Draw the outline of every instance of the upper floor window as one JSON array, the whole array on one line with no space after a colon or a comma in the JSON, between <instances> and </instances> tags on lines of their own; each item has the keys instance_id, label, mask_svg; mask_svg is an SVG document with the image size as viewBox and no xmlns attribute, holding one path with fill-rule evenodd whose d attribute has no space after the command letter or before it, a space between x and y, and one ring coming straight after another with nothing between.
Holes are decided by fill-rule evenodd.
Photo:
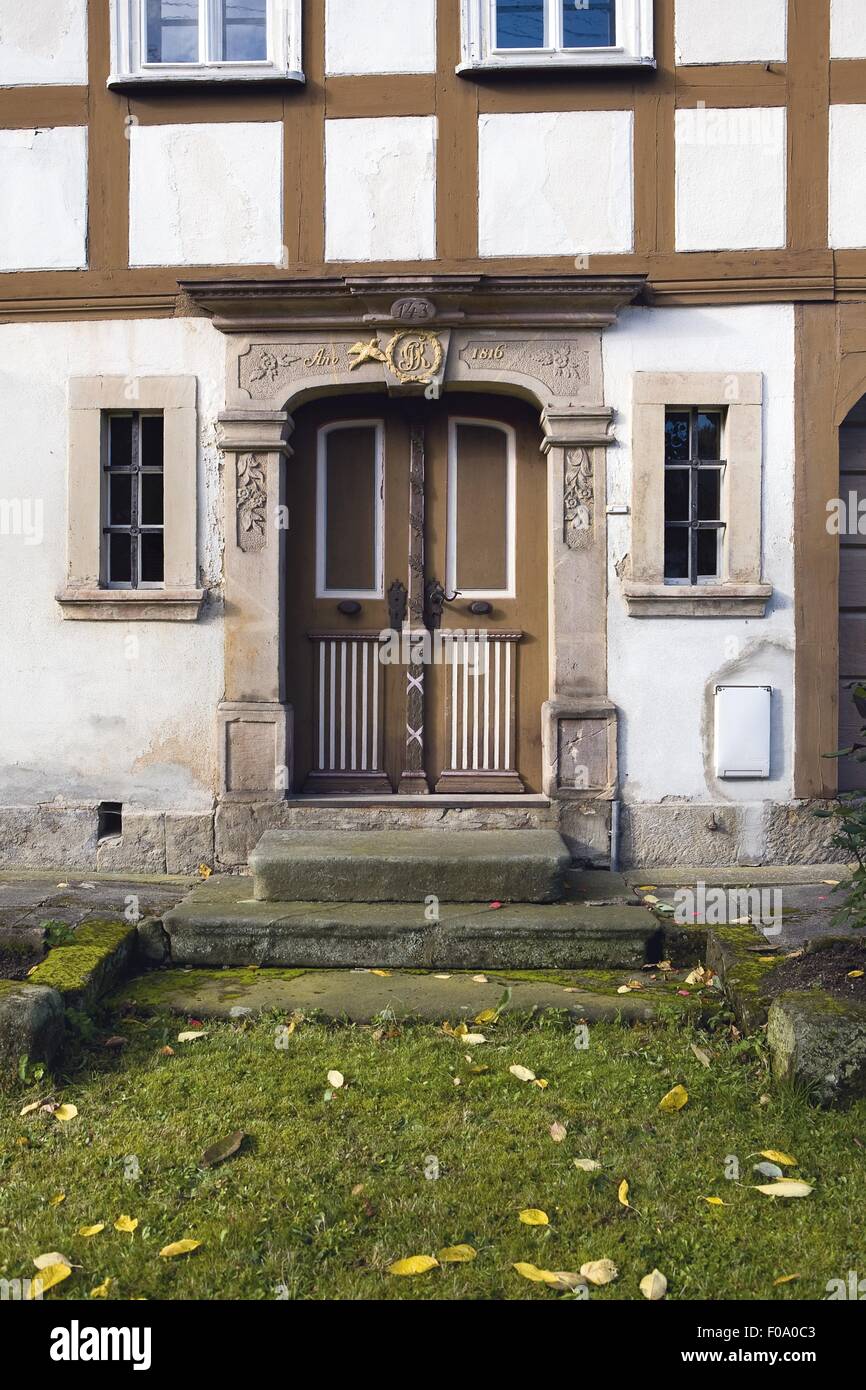
<instances>
[{"instance_id":1,"label":"upper floor window","mask_svg":"<svg viewBox=\"0 0 866 1390\"><path fill-rule=\"evenodd\" d=\"M112 0L113 65L110 83L271 79L304 80L301 68L301 0Z\"/></svg>"},{"instance_id":2,"label":"upper floor window","mask_svg":"<svg viewBox=\"0 0 866 1390\"><path fill-rule=\"evenodd\" d=\"M653 0L463 0L463 58L460 70L479 68L631 65L653 63Z\"/></svg>"}]
</instances>

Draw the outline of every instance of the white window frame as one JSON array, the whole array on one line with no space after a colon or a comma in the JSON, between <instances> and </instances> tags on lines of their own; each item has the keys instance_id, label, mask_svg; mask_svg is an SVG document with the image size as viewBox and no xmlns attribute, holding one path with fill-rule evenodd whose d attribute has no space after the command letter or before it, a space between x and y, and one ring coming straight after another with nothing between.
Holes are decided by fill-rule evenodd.
<instances>
[{"instance_id":1,"label":"white window frame","mask_svg":"<svg viewBox=\"0 0 866 1390\"><path fill-rule=\"evenodd\" d=\"M457 434L459 426L485 427L503 433L506 438L506 589L460 589L460 597L468 599L516 599L516 434L513 427L500 421L475 417L450 417L448 424L448 441L446 549L446 589L454 594L457 589L458 470L459 466Z\"/></svg>"},{"instance_id":2,"label":"white window frame","mask_svg":"<svg viewBox=\"0 0 866 1390\"><path fill-rule=\"evenodd\" d=\"M198 63L149 63L145 61L146 45L146 0L111 0L112 66L108 86L156 83L262 81L281 80L303 82L302 57L302 0L267 0L268 59L255 62L211 61L208 55L216 51L218 0L198 0L200 45L204 45L204 58Z\"/></svg>"},{"instance_id":3,"label":"white window frame","mask_svg":"<svg viewBox=\"0 0 866 1390\"><path fill-rule=\"evenodd\" d=\"M332 422L319 428L317 435L316 522L316 599L332 598L355 600L380 600L384 598L384 454L385 420L366 418ZM327 583L327 442L331 433L352 428L375 430L374 555L374 573L375 587L367 590L355 589L328 589Z\"/></svg>"},{"instance_id":4,"label":"white window frame","mask_svg":"<svg viewBox=\"0 0 866 1390\"><path fill-rule=\"evenodd\" d=\"M496 0L461 0L462 18L462 59L457 72L484 69L518 68L654 66L653 0L616 0L616 46L600 48L564 48L562 42L562 0L545 0L546 46L542 48L512 49L497 49L495 45L496 23Z\"/></svg>"}]
</instances>

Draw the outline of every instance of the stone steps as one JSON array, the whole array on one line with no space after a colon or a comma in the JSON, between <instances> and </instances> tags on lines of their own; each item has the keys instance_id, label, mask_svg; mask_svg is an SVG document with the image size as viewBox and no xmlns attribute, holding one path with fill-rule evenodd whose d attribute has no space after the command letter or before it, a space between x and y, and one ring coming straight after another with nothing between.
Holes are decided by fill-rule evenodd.
<instances>
[{"instance_id":1,"label":"stone steps","mask_svg":"<svg viewBox=\"0 0 866 1390\"><path fill-rule=\"evenodd\" d=\"M415 904L413 921L417 919L426 900L434 896L440 903L552 903L562 898L571 855L560 835L552 829L523 829L515 830L443 830L420 835L417 831L270 831L264 834L250 857L254 898L262 902Z\"/></svg>"},{"instance_id":2,"label":"stone steps","mask_svg":"<svg viewBox=\"0 0 866 1390\"><path fill-rule=\"evenodd\" d=\"M663 947L659 923L644 907L614 904L595 906L576 900L506 905L497 909L477 902L441 903L436 921L426 918L423 896L410 903L263 901L254 897L250 878L214 879L197 887L183 902L162 916L171 963L186 966L265 965L299 968L334 967L533 970L569 968L640 968L647 960L659 960Z\"/></svg>"}]
</instances>

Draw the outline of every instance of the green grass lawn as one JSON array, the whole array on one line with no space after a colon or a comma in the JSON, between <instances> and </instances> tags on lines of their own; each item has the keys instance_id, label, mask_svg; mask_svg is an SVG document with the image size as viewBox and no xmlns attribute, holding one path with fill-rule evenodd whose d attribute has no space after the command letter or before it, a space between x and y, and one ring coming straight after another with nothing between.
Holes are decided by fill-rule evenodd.
<instances>
[{"instance_id":1,"label":"green grass lawn","mask_svg":"<svg viewBox=\"0 0 866 1390\"><path fill-rule=\"evenodd\" d=\"M588 1050L575 1049L573 1028L559 1017L481 1025L489 1042L470 1049L432 1026L408 1027L396 1037L380 1029L303 1023L277 1048L278 1017L237 1024L208 1022L208 1037L186 1044L176 1041L186 1022L164 1016L112 1025L131 1040L119 1055L93 1043L53 1092L35 1085L0 1098L0 1278L34 1277L33 1257L57 1250L79 1266L47 1299L81 1298L110 1277L110 1295L122 1299L546 1299L574 1296L524 1281L511 1267L522 1260L550 1270L578 1271L584 1262L611 1258L620 1271L614 1284L590 1291L592 1299L640 1299L639 1281L658 1266L674 1299L809 1299L825 1297L826 1281L866 1267L863 1185L866 1106L841 1114L818 1112L803 1096L774 1088L759 1050L708 1037L679 1024L634 1027L593 1025ZM773 1200L752 1189L755 1151L781 1150L799 1161L791 1174L815 1185L804 1200ZM387 1274L391 1262L460 1243L475 1246L478 1258L406 1279ZM237 1157L209 1170L200 1165L203 1150L235 1129L249 1135ZM78 1107L78 1116L65 1124L45 1115L19 1116L25 1103L49 1095ZM681 1082L690 1100L679 1114L662 1113L658 1101ZM195 1253L167 1262L157 1252L183 1237L202 1242ZM549 1082L546 1090L511 1076L509 1065L521 1064ZM521 1208L546 1211L550 1226L535 1229L517 1220ZM346 1084L326 1099L330 1069L342 1071ZM139 1221L132 1235L112 1228L121 1213ZM574 1158L597 1159L603 1168L592 1174L575 1169ZM741 1182L725 1180L730 1155L740 1159ZM628 1179L631 1210L617 1200L621 1180ZM711 1051L709 1069L695 1057L692 1042ZM86 1239L78 1230L105 1221L102 1233ZM550 1137L554 1122L568 1128L561 1143Z\"/></svg>"}]
</instances>

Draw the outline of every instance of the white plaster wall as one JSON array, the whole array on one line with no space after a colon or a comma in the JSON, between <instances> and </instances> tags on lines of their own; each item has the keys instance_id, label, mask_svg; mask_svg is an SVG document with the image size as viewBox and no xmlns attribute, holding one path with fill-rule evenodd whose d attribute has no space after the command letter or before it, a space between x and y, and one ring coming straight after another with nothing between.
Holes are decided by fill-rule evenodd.
<instances>
[{"instance_id":1,"label":"white plaster wall","mask_svg":"<svg viewBox=\"0 0 866 1390\"><path fill-rule=\"evenodd\" d=\"M676 246L679 251L730 250L785 247L786 241L787 211L787 119L784 107L724 109L679 109L676 114Z\"/></svg>"},{"instance_id":2,"label":"white plaster wall","mask_svg":"<svg viewBox=\"0 0 866 1390\"><path fill-rule=\"evenodd\" d=\"M87 84L87 0L0 0L0 86L56 84L83 85Z\"/></svg>"},{"instance_id":3,"label":"white plaster wall","mask_svg":"<svg viewBox=\"0 0 866 1390\"><path fill-rule=\"evenodd\" d=\"M206 320L181 320L11 324L0 326L0 498L7 502L0 515L0 805L109 800L161 810L209 810L217 779L215 711L224 689L222 624L214 607L196 623L64 622L54 596L65 582L67 506L67 383L70 376L98 374L193 374L199 379L199 558L205 584L219 583L221 516L215 420L224 398L224 339ZM15 528L11 502L31 503L18 514L35 522L34 502L42 505L42 540L37 526Z\"/></svg>"},{"instance_id":4,"label":"white plaster wall","mask_svg":"<svg viewBox=\"0 0 866 1390\"><path fill-rule=\"evenodd\" d=\"M681 65L785 61L787 56L787 16L788 0L703 0L676 0L676 62Z\"/></svg>"},{"instance_id":5,"label":"white plaster wall","mask_svg":"<svg viewBox=\"0 0 866 1390\"><path fill-rule=\"evenodd\" d=\"M866 3L862 0L831 0L831 58L859 58L866 57Z\"/></svg>"},{"instance_id":6,"label":"white plaster wall","mask_svg":"<svg viewBox=\"0 0 866 1390\"><path fill-rule=\"evenodd\" d=\"M0 271L85 268L87 261L87 130L81 126L33 129L0 130L0 265Z\"/></svg>"},{"instance_id":7,"label":"white plaster wall","mask_svg":"<svg viewBox=\"0 0 866 1390\"><path fill-rule=\"evenodd\" d=\"M631 547L629 516L609 516L608 685L611 698L621 709L620 748L624 799L633 802L685 801L758 803L792 797L794 597L793 553L794 463L794 311L791 306L725 307L626 310L603 338L606 401L615 408L615 446L608 453L608 504L631 505L632 378L635 371L762 372L764 381L763 578L774 585L774 596L765 619L633 618L627 612L620 575ZM717 782L703 755L712 745L705 723L705 691L714 682L735 684L770 684L773 688L773 754L770 780Z\"/></svg>"},{"instance_id":8,"label":"white plaster wall","mask_svg":"<svg viewBox=\"0 0 866 1390\"><path fill-rule=\"evenodd\" d=\"M327 0L326 19L326 70L328 74L359 74L422 73L434 71L436 66L436 0Z\"/></svg>"},{"instance_id":9,"label":"white plaster wall","mask_svg":"<svg viewBox=\"0 0 866 1390\"><path fill-rule=\"evenodd\" d=\"M866 142L866 105L835 105L830 107L830 177L829 204L829 244L836 249L866 247L866 183L860 174Z\"/></svg>"},{"instance_id":10,"label":"white plaster wall","mask_svg":"<svg viewBox=\"0 0 866 1390\"><path fill-rule=\"evenodd\" d=\"M480 256L563 255L629 253L633 247L633 114L625 111L581 111L543 113L482 115L479 119L479 252Z\"/></svg>"},{"instance_id":11,"label":"white plaster wall","mask_svg":"<svg viewBox=\"0 0 866 1390\"><path fill-rule=\"evenodd\" d=\"M326 259L331 260L359 261L433 259L436 254L436 158L437 122L434 116L328 120L326 124Z\"/></svg>"},{"instance_id":12,"label":"white plaster wall","mask_svg":"<svg viewBox=\"0 0 866 1390\"><path fill-rule=\"evenodd\" d=\"M144 126L136 124L130 128L130 264L134 266L165 265L283 264L282 207L283 171L283 126L277 121Z\"/></svg>"}]
</instances>

